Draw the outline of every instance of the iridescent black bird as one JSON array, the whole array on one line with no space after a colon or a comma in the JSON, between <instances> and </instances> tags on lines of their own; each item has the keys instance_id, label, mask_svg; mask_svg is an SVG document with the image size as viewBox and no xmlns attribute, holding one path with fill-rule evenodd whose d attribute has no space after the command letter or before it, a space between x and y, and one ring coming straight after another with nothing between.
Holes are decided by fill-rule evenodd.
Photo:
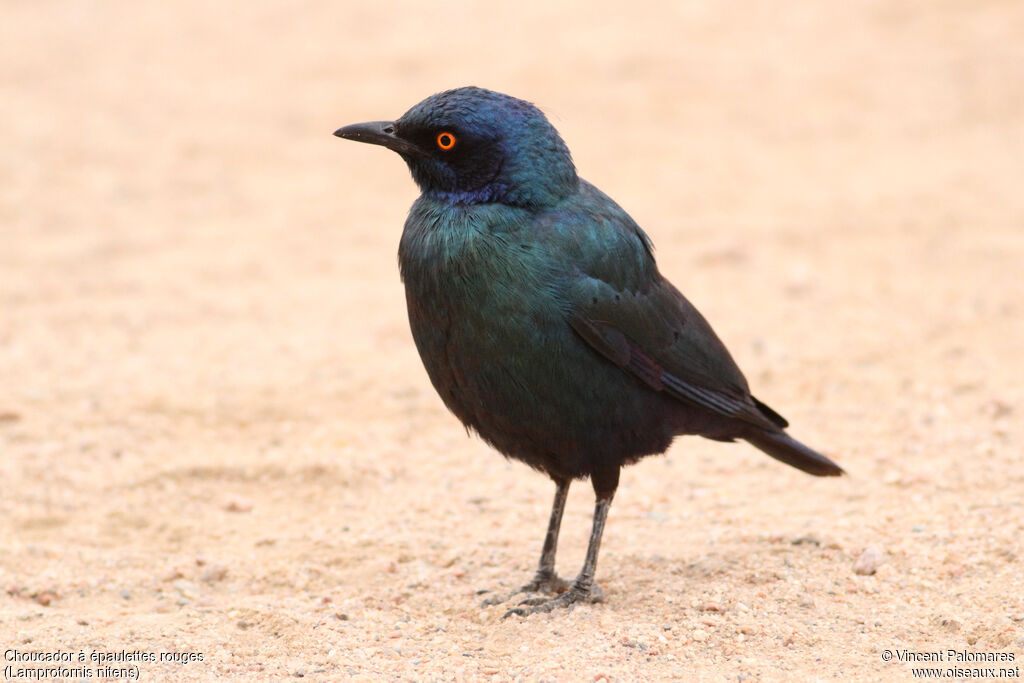
<instances>
[{"instance_id":1,"label":"iridescent black bird","mask_svg":"<svg viewBox=\"0 0 1024 683\"><path fill-rule=\"evenodd\" d=\"M402 155L422 193L410 210L398 251L413 337L430 378L445 404L461 421L507 457L520 460L553 478L557 489L537 574L522 590L558 594L526 600L509 613L527 614L601 597L594 576L602 532L622 466L667 449L676 435L693 434L719 441L745 440L774 458L815 476L842 475L840 466L785 434L786 420L751 395L746 379L704 318L657 269L649 238L615 201L578 176L566 144L539 109L528 102L481 88L465 87L430 96L395 121L352 124L334 132L338 137L384 146ZM585 565L571 585L555 574L555 554L561 516L571 480L590 477L597 499Z\"/></svg>"}]
</instances>

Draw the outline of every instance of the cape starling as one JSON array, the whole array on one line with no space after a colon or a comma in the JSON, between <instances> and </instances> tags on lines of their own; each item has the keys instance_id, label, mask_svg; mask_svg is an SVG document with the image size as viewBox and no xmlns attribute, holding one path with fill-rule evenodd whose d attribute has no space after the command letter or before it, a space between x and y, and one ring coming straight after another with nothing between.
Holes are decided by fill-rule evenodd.
<instances>
[{"instance_id":1,"label":"cape starling","mask_svg":"<svg viewBox=\"0 0 1024 683\"><path fill-rule=\"evenodd\" d=\"M411 208L399 245L399 260L412 334L429 377L445 404L465 425L507 457L520 460L553 478L557 489L537 573L522 591L555 594L526 600L509 612L523 615L601 598L594 577L602 533L621 467L666 450L676 435L693 434L719 441L744 440L776 459L817 477L842 475L840 466L786 434L787 420L752 396L743 374L704 318L657 269L649 238L620 206L577 174L567 146L540 110L528 102L481 88L465 87L430 96L396 120L347 125L334 133L341 138L385 146L403 157L422 193ZM555 574L555 553L562 512L571 480L590 477L597 499L585 565L571 585Z\"/></svg>"}]
</instances>

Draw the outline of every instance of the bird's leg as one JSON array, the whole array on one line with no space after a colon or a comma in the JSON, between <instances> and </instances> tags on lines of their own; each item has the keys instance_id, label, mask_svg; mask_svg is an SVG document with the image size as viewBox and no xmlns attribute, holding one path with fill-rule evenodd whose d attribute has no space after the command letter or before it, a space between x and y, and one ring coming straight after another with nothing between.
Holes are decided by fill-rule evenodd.
<instances>
[{"instance_id":1,"label":"bird's leg","mask_svg":"<svg viewBox=\"0 0 1024 683\"><path fill-rule=\"evenodd\" d=\"M569 481L556 481L556 489L549 522L537 571L532 581L520 588L519 592L541 592L553 594L563 593L569 587L569 583L556 575L555 568L555 559L559 532L570 483Z\"/></svg>"},{"instance_id":2,"label":"bird's leg","mask_svg":"<svg viewBox=\"0 0 1024 683\"><path fill-rule=\"evenodd\" d=\"M569 582L559 577L555 572L555 559L559 532L570 483L570 480L556 480L556 489L549 522L537 571L532 581L526 584L510 595L502 597L489 597L482 602L484 607L502 603L519 593L540 592L554 595L566 591L569 586Z\"/></svg>"},{"instance_id":3,"label":"bird's leg","mask_svg":"<svg viewBox=\"0 0 1024 683\"><path fill-rule=\"evenodd\" d=\"M594 582L598 555L609 508L618 482L618 469L616 468L612 477L610 472L606 478L592 477L597 497L594 513L592 531L584 564L579 574L566 591L551 599L537 598L528 599L521 602L520 606L507 611L505 617L512 615L526 616L538 612L548 612L561 607L568 607L580 601L600 602L603 598L603 591Z\"/></svg>"}]
</instances>

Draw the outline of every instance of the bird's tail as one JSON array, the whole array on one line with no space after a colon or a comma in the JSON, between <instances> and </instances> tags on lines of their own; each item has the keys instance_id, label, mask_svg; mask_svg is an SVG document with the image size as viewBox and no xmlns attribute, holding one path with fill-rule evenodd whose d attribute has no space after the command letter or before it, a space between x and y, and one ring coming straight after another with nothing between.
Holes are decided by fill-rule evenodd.
<instances>
[{"instance_id":1,"label":"bird's tail","mask_svg":"<svg viewBox=\"0 0 1024 683\"><path fill-rule=\"evenodd\" d=\"M761 430L753 430L742 438L773 458L815 476L839 476L844 474L844 470L827 457L817 452L789 436L783 431L772 432Z\"/></svg>"}]
</instances>

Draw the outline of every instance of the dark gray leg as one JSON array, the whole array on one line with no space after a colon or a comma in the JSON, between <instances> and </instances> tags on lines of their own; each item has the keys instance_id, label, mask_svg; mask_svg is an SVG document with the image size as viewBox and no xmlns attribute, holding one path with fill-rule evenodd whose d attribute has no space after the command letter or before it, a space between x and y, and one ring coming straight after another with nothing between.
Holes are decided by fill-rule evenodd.
<instances>
[{"instance_id":1,"label":"dark gray leg","mask_svg":"<svg viewBox=\"0 0 1024 683\"><path fill-rule=\"evenodd\" d=\"M513 608L506 612L505 617L512 615L526 616L538 612L548 612L561 607L568 607L577 602L585 601L600 602L603 597L603 591L594 583L594 579L602 535L613 494L606 494L607 497L599 497L596 503L591 534L584 564L579 574L569 588L563 593L551 599L539 598L528 599L521 602L519 607Z\"/></svg>"},{"instance_id":2,"label":"dark gray leg","mask_svg":"<svg viewBox=\"0 0 1024 683\"><path fill-rule=\"evenodd\" d=\"M569 582L557 576L555 569L555 561L559 532L570 483L570 481L556 481L556 490L548 526L537 571L532 580L510 595L490 597L484 600L481 606L485 607L502 603L519 593L541 592L553 595L565 592L569 586Z\"/></svg>"},{"instance_id":3,"label":"dark gray leg","mask_svg":"<svg viewBox=\"0 0 1024 683\"><path fill-rule=\"evenodd\" d=\"M537 571L532 581L522 587L519 592L543 592L551 594L562 593L569 587L569 583L565 580L558 577L555 571L555 559L559 532L570 483L566 481L556 481L556 489L549 522Z\"/></svg>"},{"instance_id":4,"label":"dark gray leg","mask_svg":"<svg viewBox=\"0 0 1024 683\"><path fill-rule=\"evenodd\" d=\"M589 594L596 590L600 591L594 581L598 556L604 528L611 502L611 497L596 502L591 535L589 541L588 548L583 567L574 582L572 587L584 590Z\"/></svg>"}]
</instances>

